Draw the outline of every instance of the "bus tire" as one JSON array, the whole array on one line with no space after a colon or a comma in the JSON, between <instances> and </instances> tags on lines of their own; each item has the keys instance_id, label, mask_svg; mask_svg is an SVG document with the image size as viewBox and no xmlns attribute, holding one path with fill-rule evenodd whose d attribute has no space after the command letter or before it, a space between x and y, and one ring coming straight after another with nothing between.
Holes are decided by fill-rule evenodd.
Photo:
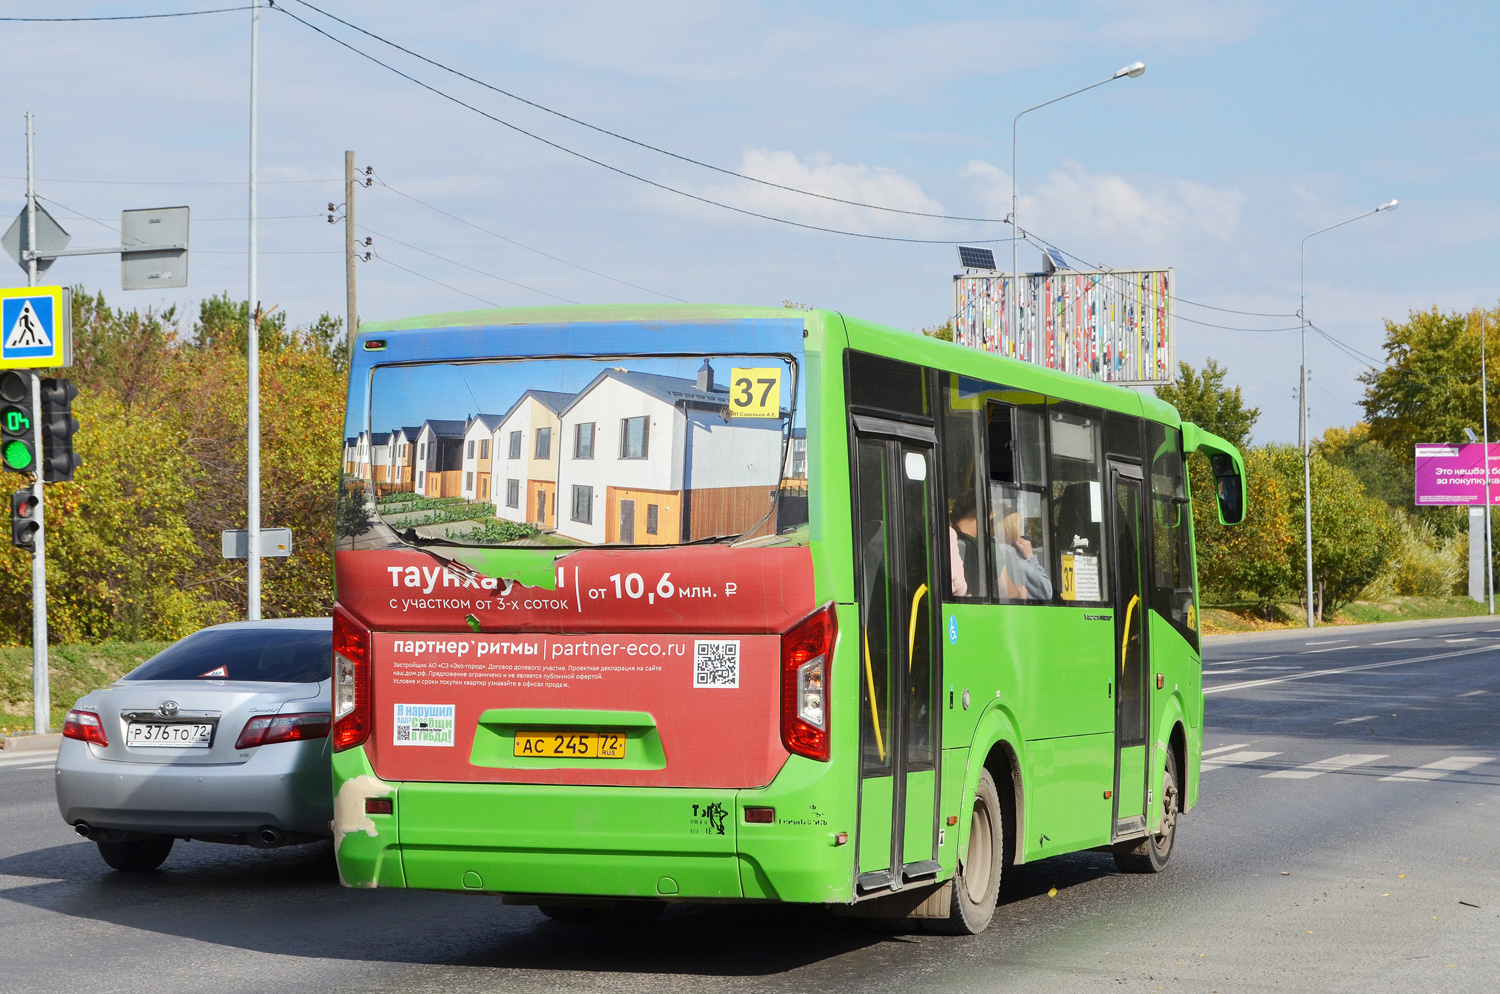
<instances>
[{"instance_id":1,"label":"bus tire","mask_svg":"<svg viewBox=\"0 0 1500 994\"><path fill-rule=\"evenodd\" d=\"M988 769L983 769L976 787L971 810L967 853L952 881L948 918L928 920L930 930L944 934L971 935L984 931L994 916L1000 888L1005 847L1004 824L996 785Z\"/></svg>"},{"instance_id":2,"label":"bus tire","mask_svg":"<svg viewBox=\"0 0 1500 994\"><path fill-rule=\"evenodd\" d=\"M164 835L159 837L115 842L97 841L99 852L104 861L115 870L140 873L155 870L164 862L173 846L174 837Z\"/></svg>"},{"instance_id":3,"label":"bus tire","mask_svg":"<svg viewBox=\"0 0 1500 994\"><path fill-rule=\"evenodd\" d=\"M1125 873L1158 873L1166 868L1174 846L1180 798L1180 781L1174 752L1168 748L1162 781L1161 798L1162 811L1160 829L1156 834L1118 844L1112 850L1117 867Z\"/></svg>"}]
</instances>

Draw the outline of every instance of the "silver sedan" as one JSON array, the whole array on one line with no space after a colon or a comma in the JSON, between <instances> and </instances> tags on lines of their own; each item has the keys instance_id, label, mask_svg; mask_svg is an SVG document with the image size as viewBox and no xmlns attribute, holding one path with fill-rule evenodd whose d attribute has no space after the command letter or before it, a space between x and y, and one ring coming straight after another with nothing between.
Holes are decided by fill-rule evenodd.
<instances>
[{"instance_id":1,"label":"silver sedan","mask_svg":"<svg viewBox=\"0 0 1500 994\"><path fill-rule=\"evenodd\" d=\"M204 629L170 646L109 687L85 695L67 715L57 762L56 791L61 816L83 836L95 841L105 862L118 870L145 871L159 867L178 838L269 847L312 842L329 837L332 806L328 733L330 721L331 618L231 623Z\"/></svg>"}]
</instances>

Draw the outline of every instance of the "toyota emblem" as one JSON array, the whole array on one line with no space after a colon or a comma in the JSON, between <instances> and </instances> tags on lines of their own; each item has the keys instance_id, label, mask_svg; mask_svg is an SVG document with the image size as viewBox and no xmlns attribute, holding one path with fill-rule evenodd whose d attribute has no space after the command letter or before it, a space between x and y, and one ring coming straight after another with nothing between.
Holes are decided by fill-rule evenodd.
<instances>
[{"instance_id":1,"label":"toyota emblem","mask_svg":"<svg viewBox=\"0 0 1500 994\"><path fill-rule=\"evenodd\" d=\"M170 718L176 716L180 709L178 702L170 700L162 702L158 708L158 713L165 718Z\"/></svg>"}]
</instances>

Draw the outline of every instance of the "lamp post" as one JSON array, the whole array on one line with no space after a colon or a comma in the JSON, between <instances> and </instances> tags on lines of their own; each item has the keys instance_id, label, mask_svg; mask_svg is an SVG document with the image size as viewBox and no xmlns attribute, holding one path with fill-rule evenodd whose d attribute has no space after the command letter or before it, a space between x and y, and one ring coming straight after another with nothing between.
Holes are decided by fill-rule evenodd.
<instances>
[{"instance_id":1,"label":"lamp post","mask_svg":"<svg viewBox=\"0 0 1500 994\"><path fill-rule=\"evenodd\" d=\"M1123 77L1136 78L1142 75L1146 68L1144 63L1138 61L1115 72L1112 76L1033 106L1024 109L1015 115L1013 122L1012 205L1010 219L1012 226L1012 284L1010 297L1009 318L1010 331L1013 336L1017 334L1019 280L1018 263L1018 245L1020 230L1018 225L1017 162L1018 125L1020 117L1025 114L1087 91Z\"/></svg>"},{"instance_id":2,"label":"lamp post","mask_svg":"<svg viewBox=\"0 0 1500 994\"><path fill-rule=\"evenodd\" d=\"M1311 237L1387 210L1394 210L1399 202L1393 198L1372 210L1317 230L1303 237L1301 245L1301 291L1298 315L1301 327L1301 363L1299 397L1299 422L1304 464L1305 542L1306 622L1308 628L1314 628L1310 463L1310 440L1307 422L1306 387L1307 383L1305 294L1306 244Z\"/></svg>"}]
</instances>

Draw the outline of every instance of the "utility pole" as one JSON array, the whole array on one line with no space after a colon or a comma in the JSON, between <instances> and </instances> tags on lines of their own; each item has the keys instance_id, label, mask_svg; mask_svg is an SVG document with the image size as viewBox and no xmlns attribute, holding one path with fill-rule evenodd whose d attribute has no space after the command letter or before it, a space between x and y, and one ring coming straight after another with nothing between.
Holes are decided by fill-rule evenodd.
<instances>
[{"instance_id":1,"label":"utility pole","mask_svg":"<svg viewBox=\"0 0 1500 994\"><path fill-rule=\"evenodd\" d=\"M35 549L32 566L33 620L33 723L35 734L47 734L50 723L50 695L48 653L48 632L46 602L45 533L43 511L44 476L41 461L44 450L41 410L41 379L33 374L31 378L35 451L37 459L33 492L36 499L35 521L38 526L34 536ZM34 252L36 248L36 195L35 191L33 114L29 110L26 114L27 180L27 247ZM28 286L37 286L38 260L33 254L27 265Z\"/></svg>"},{"instance_id":2,"label":"utility pole","mask_svg":"<svg viewBox=\"0 0 1500 994\"><path fill-rule=\"evenodd\" d=\"M260 448L258 338L259 303L258 299L257 190L258 71L259 0L251 8L251 51L248 198L249 214L248 255L248 337L247 540L247 618L253 621L261 618L260 503Z\"/></svg>"},{"instance_id":3,"label":"utility pole","mask_svg":"<svg viewBox=\"0 0 1500 994\"><path fill-rule=\"evenodd\" d=\"M1484 526L1486 549L1486 564L1488 612L1491 616L1495 613L1494 598L1493 549L1491 497L1491 478L1487 404L1487 365L1486 360L1484 311L1481 307L1478 312L1481 355L1482 418L1483 426L1484 462L1485 473Z\"/></svg>"},{"instance_id":4,"label":"utility pole","mask_svg":"<svg viewBox=\"0 0 1500 994\"><path fill-rule=\"evenodd\" d=\"M355 335L358 327L356 277L355 196L356 187L354 151L346 149L344 163L345 189L345 227L346 271L346 339L350 371L353 367Z\"/></svg>"}]
</instances>

